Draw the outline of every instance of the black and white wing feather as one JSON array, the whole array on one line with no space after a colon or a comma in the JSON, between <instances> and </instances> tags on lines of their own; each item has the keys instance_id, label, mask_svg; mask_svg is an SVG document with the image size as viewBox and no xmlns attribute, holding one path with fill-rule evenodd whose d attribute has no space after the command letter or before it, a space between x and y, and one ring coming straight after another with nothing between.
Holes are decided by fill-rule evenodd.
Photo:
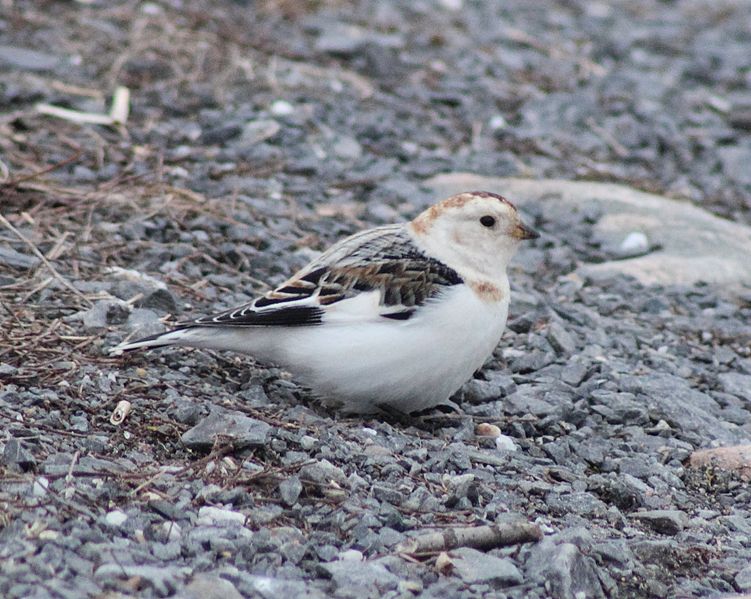
<instances>
[{"instance_id":1,"label":"black and white wing feather","mask_svg":"<svg viewBox=\"0 0 751 599\"><path fill-rule=\"evenodd\" d=\"M355 298L362 293L378 292L378 311L373 317L400 320L409 319L419 307L449 287L464 282L456 272L439 261L427 256L416 246L403 225L392 225L361 232L339 242L277 288L252 302L231 310L179 324L177 328L204 327L306 326L323 323L327 307Z\"/></svg>"}]
</instances>

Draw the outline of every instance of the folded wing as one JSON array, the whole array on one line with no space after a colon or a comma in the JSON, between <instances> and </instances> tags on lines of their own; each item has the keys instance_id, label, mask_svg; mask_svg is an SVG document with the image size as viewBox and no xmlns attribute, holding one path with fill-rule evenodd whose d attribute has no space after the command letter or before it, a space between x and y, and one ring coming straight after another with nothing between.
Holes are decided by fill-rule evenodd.
<instances>
[{"instance_id":1,"label":"folded wing","mask_svg":"<svg viewBox=\"0 0 751 599\"><path fill-rule=\"evenodd\" d=\"M436 297L446 288L464 282L456 272L442 263L425 255L414 243L402 225L394 225L362 232L340 242L274 290L248 304L217 314L180 324L181 327L243 326L306 326L322 324L328 310L333 313L345 308L347 303L357 306L358 316L364 318L385 318L395 320L407 320L426 302ZM360 299L366 294L373 298L374 302L348 301Z\"/></svg>"}]
</instances>

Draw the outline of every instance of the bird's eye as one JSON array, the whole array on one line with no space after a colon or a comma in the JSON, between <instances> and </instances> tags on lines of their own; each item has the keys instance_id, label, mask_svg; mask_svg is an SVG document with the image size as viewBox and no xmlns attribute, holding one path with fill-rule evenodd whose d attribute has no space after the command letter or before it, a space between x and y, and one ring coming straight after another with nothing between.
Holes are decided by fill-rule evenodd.
<instances>
[{"instance_id":1,"label":"bird's eye","mask_svg":"<svg viewBox=\"0 0 751 599\"><path fill-rule=\"evenodd\" d=\"M484 226L490 228L494 226L496 222L496 220L493 216L487 215L480 217L480 223Z\"/></svg>"}]
</instances>

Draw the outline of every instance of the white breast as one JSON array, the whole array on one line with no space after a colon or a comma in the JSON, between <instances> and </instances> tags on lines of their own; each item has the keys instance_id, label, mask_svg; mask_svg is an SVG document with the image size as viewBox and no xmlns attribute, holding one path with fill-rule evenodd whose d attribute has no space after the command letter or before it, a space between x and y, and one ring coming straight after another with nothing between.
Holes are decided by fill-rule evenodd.
<instances>
[{"instance_id":1,"label":"white breast","mask_svg":"<svg viewBox=\"0 0 751 599\"><path fill-rule=\"evenodd\" d=\"M322 326L297 328L281 335L277 329L273 343L276 355L269 357L295 374L325 398L330 397L341 401L346 411L364 413L377 411L378 404L390 405L403 412L419 410L442 403L464 383L491 353L499 341L506 322L509 300L508 285L506 281L502 300L492 302L481 299L464 284L451 287L441 297L422 306L409 320L399 321L376 317L360 320L352 309L343 303L341 313L332 312ZM362 297L371 294L361 294L357 308L366 308L375 298Z\"/></svg>"}]
</instances>

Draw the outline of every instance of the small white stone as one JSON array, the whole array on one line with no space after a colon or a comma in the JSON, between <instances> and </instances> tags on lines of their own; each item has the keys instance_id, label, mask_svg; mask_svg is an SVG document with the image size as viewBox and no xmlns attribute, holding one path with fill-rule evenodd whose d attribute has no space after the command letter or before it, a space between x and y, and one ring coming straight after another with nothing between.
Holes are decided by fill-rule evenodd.
<instances>
[{"instance_id":1,"label":"small white stone","mask_svg":"<svg viewBox=\"0 0 751 599\"><path fill-rule=\"evenodd\" d=\"M518 447L511 437L505 435L501 435L495 438L495 443L498 450L517 451Z\"/></svg>"},{"instance_id":2,"label":"small white stone","mask_svg":"<svg viewBox=\"0 0 751 599\"><path fill-rule=\"evenodd\" d=\"M304 435L299 440L301 448L306 451L309 451L315 448L318 442L316 438L312 436L308 435Z\"/></svg>"},{"instance_id":3,"label":"small white stone","mask_svg":"<svg viewBox=\"0 0 751 599\"><path fill-rule=\"evenodd\" d=\"M244 525L246 518L244 514L229 509L225 509L211 506L203 506L199 511L197 522L200 525L212 525L237 524Z\"/></svg>"},{"instance_id":4,"label":"small white stone","mask_svg":"<svg viewBox=\"0 0 751 599\"><path fill-rule=\"evenodd\" d=\"M620 251L625 254L633 255L647 252L649 248L649 241L646 235L640 231L633 231L627 235L620 245Z\"/></svg>"},{"instance_id":5,"label":"small white stone","mask_svg":"<svg viewBox=\"0 0 751 599\"><path fill-rule=\"evenodd\" d=\"M498 114L491 117L489 121L489 127L492 131L496 131L501 130L507 128L508 123L502 115Z\"/></svg>"},{"instance_id":6,"label":"small white stone","mask_svg":"<svg viewBox=\"0 0 751 599\"><path fill-rule=\"evenodd\" d=\"M158 15L162 14L163 10L158 4L151 2L147 2L141 5L141 10L144 14L152 16Z\"/></svg>"},{"instance_id":7,"label":"small white stone","mask_svg":"<svg viewBox=\"0 0 751 599\"><path fill-rule=\"evenodd\" d=\"M338 561L348 561L359 562L363 561L363 554L359 551L354 549L350 549L343 552L338 555Z\"/></svg>"},{"instance_id":8,"label":"small white stone","mask_svg":"<svg viewBox=\"0 0 751 599\"><path fill-rule=\"evenodd\" d=\"M41 497L46 495L48 491L49 485L49 480L44 477L38 477L34 482L32 488L32 495L35 497Z\"/></svg>"},{"instance_id":9,"label":"small white stone","mask_svg":"<svg viewBox=\"0 0 751 599\"><path fill-rule=\"evenodd\" d=\"M419 145L413 142L409 141L403 141L401 144L402 150L406 153L410 155L416 155L419 150Z\"/></svg>"},{"instance_id":10,"label":"small white stone","mask_svg":"<svg viewBox=\"0 0 751 599\"><path fill-rule=\"evenodd\" d=\"M169 167L168 171L170 175L176 178L187 178L191 175L189 171L183 167L179 166L173 166Z\"/></svg>"},{"instance_id":11,"label":"small white stone","mask_svg":"<svg viewBox=\"0 0 751 599\"><path fill-rule=\"evenodd\" d=\"M120 510L114 510L107 513L105 517L105 521L111 526L118 527L122 526L128 518L127 514Z\"/></svg>"},{"instance_id":12,"label":"small white stone","mask_svg":"<svg viewBox=\"0 0 751 599\"><path fill-rule=\"evenodd\" d=\"M295 112L294 106L290 103L284 100L275 100L271 105L270 109L271 113L275 116L289 116Z\"/></svg>"},{"instance_id":13,"label":"small white stone","mask_svg":"<svg viewBox=\"0 0 751 599\"><path fill-rule=\"evenodd\" d=\"M180 526L176 522L168 521L162 523L162 527L169 541L179 541L182 535L182 530Z\"/></svg>"},{"instance_id":14,"label":"small white stone","mask_svg":"<svg viewBox=\"0 0 751 599\"><path fill-rule=\"evenodd\" d=\"M439 0L442 7L450 11L456 12L461 10L463 7L463 0Z\"/></svg>"}]
</instances>

